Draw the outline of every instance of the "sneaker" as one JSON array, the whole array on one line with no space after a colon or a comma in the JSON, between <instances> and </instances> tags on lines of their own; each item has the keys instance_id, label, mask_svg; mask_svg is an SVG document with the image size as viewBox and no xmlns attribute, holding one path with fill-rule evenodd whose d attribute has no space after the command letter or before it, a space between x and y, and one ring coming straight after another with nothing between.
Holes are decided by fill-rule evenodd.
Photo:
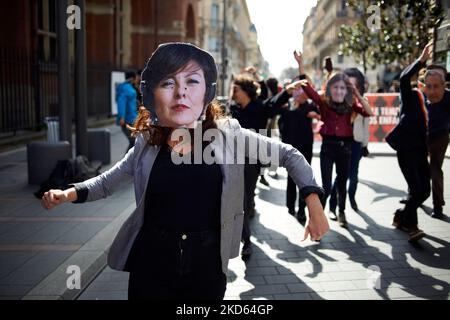
<instances>
[{"instance_id":1,"label":"sneaker","mask_svg":"<svg viewBox=\"0 0 450 320\"><path fill-rule=\"evenodd\" d=\"M244 245L241 252L241 256L244 257L249 257L253 252L252 246L251 242L247 242L249 243L244 243Z\"/></svg>"},{"instance_id":2,"label":"sneaker","mask_svg":"<svg viewBox=\"0 0 450 320\"><path fill-rule=\"evenodd\" d=\"M266 186L270 186L266 179L265 180L265 176L263 175L261 175L260 178L259 182L264 185Z\"/></svg>"},{"instance_id":3,"label":"sneaker","mask_svg":"<svg viewBox=\"0 0 450 320\"><path fill-rule=\"evenodd\" d=\"M426 234L420 229L416 227L410 229L409 236L408 242L415 242L419 240L424 237L425 237Z\"/></svg>"},{"instance_id":4,"label":"sneaker","mask_svg":"<svg viewBox=\"0 0 450 320\"><path fill-rule=\"evenodd\" d=\"M338 219L336 214L335 212L330 210L328 214L330 219L334 221L338 221L336 220Z\"/></svg>"},{"instance_id":5,"label":"sneaker","mask_svg":"<svg viewBox=\"0 0 450 320\"><path fill-rule=\"evenodd\" d=\"M344 212L340 212L338 218L339 225L343 228L347 228L348 226L348 224L346 219L345 214Z\"/></svg>"}]
</instances>

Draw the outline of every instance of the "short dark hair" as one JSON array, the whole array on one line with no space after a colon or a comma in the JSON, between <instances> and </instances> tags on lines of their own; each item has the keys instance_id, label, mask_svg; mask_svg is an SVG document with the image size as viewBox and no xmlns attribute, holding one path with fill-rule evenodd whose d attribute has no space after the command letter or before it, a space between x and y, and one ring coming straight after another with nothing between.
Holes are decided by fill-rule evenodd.
<instances>
[{"instance_id":1,"label":"short dark hair","mask_svg":"<svg viewBox=\"0 0 450 320\"><path fill-rule=\"evenodd\" d=\"M127 80L131 79L135 79L137 75L136 71L132 70L127 70L125 73L125 79Z\"/></svg>"},{"instance_id":2,"label":"short dark hair","mask_svg":"<svg viewBox=\"0 0 450 320\"><path fill-rule=\"evenodd\" d=\"M277 95L278 91L278 80L276 78L272 77L271 77L266 80L266 84L268 88L272 94L273 96Z\"/></svg>"},{"instance_id":3,"label":"short dark hair","mask_svg":"<svg viewBox=\"0 0 450 320\"><path fill-rule=\"evenodd\" d=\"M240 74L235 77L234 81L233 81L235 85L239 86L248 96L251 100L252 100L256 99L257 95L257 91L259 87L259 86L253 79L253 78L245 74Z\"/></svg>"},{"instance_id":4,"label":"short dark hair","mask_svg":"<svg viewBox=\"0 0 450 320\"><path fill-rule=\"evenodd\" d=\"M154 100L153 91L158 84L165 78L174 74L187 65L190 61L194 61L199 64L204 73L206 87L205 100L205 104L208 104L214 99L217 79L217 67L214 58L207 52L190 43L174 42L170 42L159 45L147 62L141 76L141 91L143 95L143 105L154 114Z\"/></svg>"},{"instance_id":5,"label":"short dark hair","mask_svg":"<svg viewBox=\"0 0 450 320\"><path fill-rule=\"evenodd\" d=\"M364 95L365 89L365 77L363 73L358 69L353 67L354 68L348 68L344 70L344 74L346 74L349 78L351 77L356 78L357 82L357 88L361 95Z\"/></svg>"}]
</instances>

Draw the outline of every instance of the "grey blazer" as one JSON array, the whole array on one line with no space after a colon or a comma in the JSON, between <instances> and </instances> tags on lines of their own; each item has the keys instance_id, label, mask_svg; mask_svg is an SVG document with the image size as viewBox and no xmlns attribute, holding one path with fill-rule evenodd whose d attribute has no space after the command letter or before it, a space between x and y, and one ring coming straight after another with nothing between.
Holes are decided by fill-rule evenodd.
<instances>
[{"instance_id":1,"label":"grey blazer","mask_svg":"<svg viewBox=\"0 0 450 320\"><path fill-rule=\"evenodd\" d=\"M234 139L256 139L260 142L264 142L278 151L279 165L285 167L295 183L299 186L301 194L304 198L312 192L321 195L323 191L316 181L312 169L301 153L291 146L266 137L249 130L241 128L237 120L233 119L223 119L218 122L219 133L223 133L223 139L215 139L211 144L214 151L214 156L220 165L223 177L221 204L221 250L222 270L226 275L229 259L238 256L239 252L243 222L244 172L244 165L223 161L224 153L230 152L234 145ZM106 197L112 194L116 185L123 179L124 175L134 176L134 186L136 203L137 207L124 223L115 238L110 248L108 256L108 264L112 269L125 270L125 265L132 246L143 224L144 218L144 207L146 190L152 167L160 147L149 145L141 133L136 139L135 147L130 149L124 158L107 171L96 177L74 185L79 196L78 202L91 201ZM258 152L246 146L245 151L245 156L251 159L258 159ZM224 132L234 131L233 139ZM195 208L186 207L186 211L195 210Z\"/></svg>"}]
</instances>

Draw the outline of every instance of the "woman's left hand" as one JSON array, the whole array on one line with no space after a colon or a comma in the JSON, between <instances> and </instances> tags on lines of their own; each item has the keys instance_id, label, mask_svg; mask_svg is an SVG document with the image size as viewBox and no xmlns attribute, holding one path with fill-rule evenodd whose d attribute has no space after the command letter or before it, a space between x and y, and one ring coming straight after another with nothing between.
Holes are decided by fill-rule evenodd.
<instances>
[{"instance_id":1,"label":"woman's left hand","mask_svg":"<svg viewBox=\"0 0 450 320\"><path fill-rule=\"evenodd\" d=\"M329 224L327 218L324 213L324 211L319 198L318 195L313 193L308 196L305 200L308 208L309 214L309 218L305 226L305 230L304 237L302 241L305 241L309 235L312 241L320 241L324 235L328 232L329 228Z\"/></svg>"}]
</instances>

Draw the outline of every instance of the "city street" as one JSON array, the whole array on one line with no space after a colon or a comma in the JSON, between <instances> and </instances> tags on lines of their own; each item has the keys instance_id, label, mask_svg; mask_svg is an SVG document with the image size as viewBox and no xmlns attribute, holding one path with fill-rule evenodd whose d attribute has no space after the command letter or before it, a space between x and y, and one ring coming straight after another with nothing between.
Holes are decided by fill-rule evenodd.
<instances>
[{"instance_id":1,"label":"city street","mask_svg":"<svg viewBox=\"0 0 450 320\"><path fill-rule=\"evenodd\" d=\"M106 262L119 269L142 270L131 273L131 298L146 297L145 273L161 280L157 297L200 298L221 298L227 276L226 301L279 300L450 300L450 1L261 0L18 0L0 3L4 33L0 40L0 300L128 300L129 273L110 269ZM314 213L309 226L289 213L295 211L289 191L289 211L286 204L287 169L265 168L263 179L254 182L259 173L256 166L240 166L245 157L260 163L284 164ZM334 180L342 197L346 178L351 180L344 217L339 207L328 231L320 206L321 186L328 193ZM266 138L278 139L301 150L315 173L293 149L266 143ZM227 275L221 274L230 255L240 249L246 255L229 260ZM256 213L248 223L251 208L255 184ZM305 230L312 230L313 240L303 239ZM191 132L195 140L172 134ZM176 289L167 284L166 279L176 279ZM434 192L425 200L432 179ZM137 133L144 137L133 147ZM171 235L178 242L174 254ZM263 134L256 138L245 129ZM204 163L198 163L203 147ZM355 200L354 193L357 177L359 181ZM200 144L198 131L205 133ZM195 159L191 167L184 160ZM245 218L241 237L241 218ZM206 263L192 266L191 261ZM313 145L313 153L304 147Z\"/></svg>"},{"instance_id":2,"label":"city street","mask_svg":"<svg viewBox=\"0 0 450 320\"><path fill-rule=\"evenodd\" d=\"M444 221L430 218L428 214L432 206L429 198L419 213L419 224L428 235L416 245L408 243L406 234L391 226L393 212L400 207L398 201L406 195L406 184L390 149L384 144L371 144L369 150L388 155L363 158L360 167L360 182L356 196L361 210L357 213L347 206L348 230L340 228L336 222L330 221L331 230L319 244L308 241L302 242L303 228L286 210L285 203L286 170L278 168L278 179L267 178L270 188L258 183L258 195L256 199L257 215L252 222L254 253L246 263L238 257L230 261L226 299L398 299L450 299L450 226L448 217ZM78 299L127 299L128 274L112 270L106 267L81 295ZM319 159L314 156L313 167L320 180ZM450 179L446 179L446 200L450 201ZM444 172L448 175L450 171L450 161L448 156L444 165ZM449 216L448 206L445 211Z\"/></svg>"}]
</instances>

